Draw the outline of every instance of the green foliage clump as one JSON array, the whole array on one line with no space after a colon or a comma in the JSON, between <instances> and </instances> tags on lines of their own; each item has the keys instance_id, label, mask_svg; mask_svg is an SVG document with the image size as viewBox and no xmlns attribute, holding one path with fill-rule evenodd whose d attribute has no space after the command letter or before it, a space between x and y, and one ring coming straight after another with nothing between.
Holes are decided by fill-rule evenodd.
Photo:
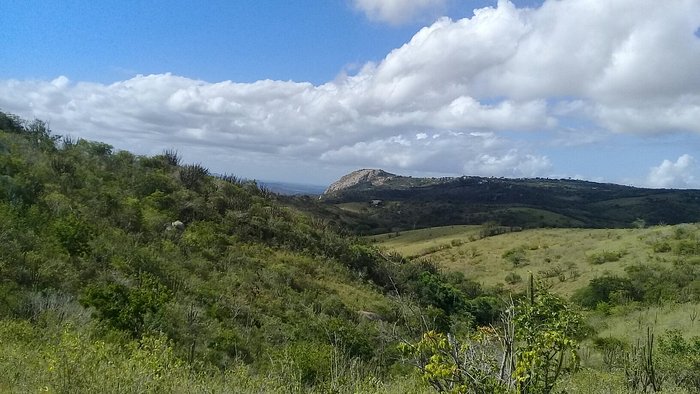
<instances>
[{"instance_id":1,"label":"green foliage clump","mask_svg":"<svg viewBox=\"0 0 700 394\"><path fill-rule=\"evenodd\" d=\"M505 282L512 285L515 284L522 282L522 277L518 274L514 272L509 272L506 276L505 278Z\"/></svg>"},{"instance_id":2,"label":"green foliage clump","mask_svg":"<svg viewBox=\"0 0 700 394\"><path fill-rule=\"evenodd\" d=\"M81 299L83 306L95 308L99 318L113 328L119 330L123 330L138 338L144 333L144 326L148 320L159 314L166 303L171 297L170 291L154 277L149 274L144 273L139 276L137 284L130 286L118 283L93 284L87 287Z\"/></svg>"},{"instance_id":3,"label":"green foliage clump","mask_svg":"<svg viewBox=\"0 0 700 394\"><path fill-rule=\"evenodd\" d=\"M531 296L513 305L504 313L502 322L499 326L481 327L458 340L454 335L431 331L426 331L418 342L405 342L400 345L401 352L419 369L424 380L439 392L456 393L551 393L563 374L573 371L578 365L578 340L582 333L582 317L562 300L538 286L537 290L531 287Z\"/></svg>"},{"instance_id":4,"label":"green foliage clump","mask_svg":"<svg viewBox=\"0 0 700 394\"><path fill-rule=\"evenodd\" d=\"M696 392L700 391L700 337L685 338L679 330L668 330L659 340L659 350L658 360L659 368L664 375L677 386L686 388L692 392Z\"/></svg>"},{"instance_id":5,"label":"green foliage clump","mask_svg":"<svg viewBox=\"0 0 700 394\"><path fill-rule=\"evenodd\" d=\"M510 249L503 253L502 258L503 258L514 266L519 266L527 262L525 247L521 246Z\"/></svg>"},{"instance_id":6,"label":"green foliage clump","mask_svg":"<svg viewBox=\"0 0 700 394\"><path fill-rule=\"evenodd\" d=\"M641 297L639 290L634 285L630 279L613 276L602 276L591 280L588 286L577 291L572 298L577 303L586 308L592 309L603 303L609 303L613 300L627 299L632 300L639 300Z\"/></svg>"},{"instance_id":7,"label":"green foliage clump","mask_svg":"<svg viewBox=\"0 0 700 394\"><path fill-rule=\"evenodd\" d=\"M595 253L589 254L586 258L589 263L597 265L602 264L609 262L613 262L618 261L627 253L623 251L602 251Z\"/></svg>"}]
</instances>

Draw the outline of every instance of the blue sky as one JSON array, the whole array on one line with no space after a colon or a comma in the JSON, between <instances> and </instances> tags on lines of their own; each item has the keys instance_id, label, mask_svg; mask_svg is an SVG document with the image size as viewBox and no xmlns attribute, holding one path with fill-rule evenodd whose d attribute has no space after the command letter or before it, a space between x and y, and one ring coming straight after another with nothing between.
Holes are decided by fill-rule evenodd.
<instances>
[{"instance_id":1,"label":"blue sky","mask_svg":"<svg viewBox=\"0 0 700 394\"><path fill-rule=\"evenodd\" d=\"M377 167L400 174L571 177L655 187L700 188L700 78L700 4L695 0L679 0L661 5L653 0L472 1L468 0L188 1L152 2L69 1L55 2L11 0L0 2L0 60L0 110L48 121L56 133L105 141L119 148L153 155L169 147L179 150L187 161L203 163L214 171L267 180L327 184L352 169Z\"/></svg>"}]
</instances>

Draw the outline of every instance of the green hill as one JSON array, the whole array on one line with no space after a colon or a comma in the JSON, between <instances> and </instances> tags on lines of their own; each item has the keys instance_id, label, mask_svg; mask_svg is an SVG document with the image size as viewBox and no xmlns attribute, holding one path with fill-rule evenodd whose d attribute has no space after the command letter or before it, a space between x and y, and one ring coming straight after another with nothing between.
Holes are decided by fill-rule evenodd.
<instances>
[{"instance_id":1,"label":"green hill","mask_svg":"<svg viewBox=\"0 0 700 394\"><path fill-rule=\"evenodd\" d=\"M98 142L65 138L52 134L42 121L28 122L0 112L0 360L0 391L117 392L290 392L421 391L424 387L400 361L396 345L400 338L413 338L420 314L432 314L435 325L445 327L460 321L475 323L467 309L456 309L431 296L432 286L471 286L463 277L446 279L432 266L386 254L318 218L283 205L275 194L232 176L212 176L198 164L181 164L176 151L152 157L137 156ZM467 295L457 294L464 305L483 294L480 289Z\"/></svg>"},{"instance_id":2,"label":"green hill","mask_svg":"<svg viewBox=\"0 0 700 394\"><path fill-rule=\"evenodd\" d=\"M570 298L587 310L587 320L597 333L598 338L614 338L629 346L644 340L647 326L659 335L670 330L691 338L700 339L700 325L697 320L700 309L700 223L628 229L531 229L490 236L485 226L446 226L379 235L369 238L384 248L417 259L430 259L448 272L459 272L487 287L499 287L517 293L525 290L529 273L544 282L551 291ZM584 365L605 368L594 337L583 345Z\"/></svg>"},{"instance_id":3,"label":"green hill","mask_svg":"<svg viewBox=\"0 0 700 394\"><path fill-rule=\"evenodd\" d=\"M493 222L505 226L529 228L548 227L619 228L630 227L635 221L650 224L671 224L700 221L700 190L650 189L566 179L515 179L466 176L454 178L417 178L394 175L380 170L361 170L347 175L329 187L321 199L329 212L341 217L359 233L375 234L438 226L478 224Z\"/></svg>"}]
</instances>

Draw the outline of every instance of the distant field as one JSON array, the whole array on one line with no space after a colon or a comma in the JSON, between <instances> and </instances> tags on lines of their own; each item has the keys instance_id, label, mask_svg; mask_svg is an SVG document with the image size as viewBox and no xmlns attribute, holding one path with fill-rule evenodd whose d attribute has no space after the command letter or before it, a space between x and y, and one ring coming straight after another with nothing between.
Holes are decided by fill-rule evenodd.
<instances>
[{"instance_id":1,"label":"distant field","mask_svg":"<svg viewBox=\"0 0 700 394\"><path fill-rule=\"evenodd\" d=\"M369 237L388 249L398 252L408 257L430 254L440 248L451 248L455 245L464 242L477 238L482 226L472 225L456 225L452 226L436 227L385 234Z\"/></svg>"},{"instance_id":2,"label":"distant field","mask_svg":"<svg viewBox=\"0 0 700 394\"><path fill-rule=\"evenodd\" d=\"M659 226L643 229L534 229L477 239L481 226L448 226L376 236L372 238L386 248L408 256L424 256L432 259L446 269L463 272L468 277L488 286L500 285L515 290L523 290L525 280L530 272L550 283L553 291L569 297L575 290L588 284L590 280L605 273L622 274L628 265L670 261L675 257L669 252L654 252L652 246L653 240L671 237L676 226ZM522 278L521 282L506 283L506 276L512 273ZM611 260L598 264L591 263L597 258L604 259L606 255ZM509 253L515 257L505 257Z\"/></svg>"}]
</instances>

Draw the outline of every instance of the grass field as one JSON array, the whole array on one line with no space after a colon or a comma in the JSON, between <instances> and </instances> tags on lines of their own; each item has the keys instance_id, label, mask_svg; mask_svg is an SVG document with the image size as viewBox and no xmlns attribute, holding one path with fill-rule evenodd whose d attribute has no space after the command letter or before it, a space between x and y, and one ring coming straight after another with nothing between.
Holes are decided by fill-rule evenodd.
<instances>
[{"instance_id":1,"label":"grass field","mask_svg":"<svg viewBox=\"0 0 700 394\"><path fill-rule=\"evenodd\" d=\"M484 238L479 238L480 226L448 226L374 236L374 240L387 249L409 256L422 256L433 260L446 270L461 271L468 277L488 286L505 286L517 291L524 289L526 279L530 273L549 282L553 291L568 297L577 289L587 285L591 279L606 274L623 274L625 267L632 265L671 262L674 258L670 251L655 251L653 246L656 241L673 237L679 226L659 226L641 229L534 229L508 233ZM505 281L510 273L512 280Z\"/></svg>"},{"instance_id":2,"label":"grass field","mask_svg":"<svg viewBox=\"0 0 700 394\"><path fill-rule=\"evenodd\" d=\"M420 256L430 254L440 249L452 248L458 244L472 240L476 240L482 227L475 225L457 225L453 226L435 227L430 228L384 234L369 237L389 250L396 251L408 257Z\"/></svg>"},{"instance_id":3,"label":"grass field","mask_svg":"<svg viewBox=\"0 0 700 394\"><path fill-rule=\"evenodd\" d=\"M695 261L700 265L700 224L628 229L533 229L487 237L480 237L482 226L457 226L441 227L381 235L372 237L380 246L407 256L430 258L445 270L463 272L467 277L488 286L500 286L517 292L524 290L530 272L546 281L554 292L569 297L578 289L586 287L591 279L608 274L626 275L625 268L634 265L671 265L678 261ZM637 302L584 312L587 323L595 333L583 343L579 352L583 367L604 370L601 353L593 347L593 338L619 338L631 346L640 340L644 342L648 327L658 337L670 330L679 330L687 337L700 337L700 303L694 302L679 303L662 300L659 304L644 304ZM581 385L588 386L598 379L595 371L591 376L577 375L577 379L590 379ZM679 244L690 248L687 253L677 250ZM589 392L608 392L604 385ZM689 241L683 245L681 239Z\"/></svg>"}]
</instances>

